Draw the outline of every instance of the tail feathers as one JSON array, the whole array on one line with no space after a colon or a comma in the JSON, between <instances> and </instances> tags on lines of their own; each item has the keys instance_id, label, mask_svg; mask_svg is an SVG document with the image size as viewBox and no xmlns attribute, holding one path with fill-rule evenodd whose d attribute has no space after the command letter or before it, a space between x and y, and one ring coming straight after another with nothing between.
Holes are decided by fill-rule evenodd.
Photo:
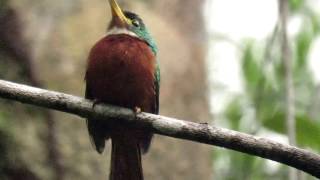
<instances>
[{"instance_id":1,"label":"tail feathers","mask_svg":"<svg viewBox=\"0 0 320 180\"><path fill-rule=\"evenodd\" d=\"M96 150L99 154L102 154L105 148L105 139L104 137L102 138L96 138L92 141L94 141L94 145Z\"/></svg>"},{"instance_id":2,"label":"tail feathers","mask_svg":"<svg viewBox=\"0 0 320 180\"><path fill-rule=\"evenodd\" d=\"M147 153L150 147L153 136L153 135L154 134L150 133L145 132L143 138L141 138L140 145L141 150L142 154L143 154Z\"/></svg>"},{"instance_id":3,"label":"tail feathers","mask_svg":"<svg viewBox=\"0 0 320 180\"><path fill-rule=\"evenodd\" d=\"M90 139L93 145L97 151L98 153L102 154L105 148L105 141L109 139L109 134L108 136L109 130L108 125L98 120L92 119L88 119L87 122L88 129L90 137Z\"/></svg>"},{"instance_id":4,"label":"tail feathers","mask_svg":"<svg viewBox=\"0 0 320 180\"><path fill-rule=\"evenodd\" d=\"M139 144L137 140L135 140L134 136L130 136L124 135L122 136L112 137L112 150L111 165L110 180L143 180L143 174L141 160L141 153Z\"/></svg>"}]
</instances>

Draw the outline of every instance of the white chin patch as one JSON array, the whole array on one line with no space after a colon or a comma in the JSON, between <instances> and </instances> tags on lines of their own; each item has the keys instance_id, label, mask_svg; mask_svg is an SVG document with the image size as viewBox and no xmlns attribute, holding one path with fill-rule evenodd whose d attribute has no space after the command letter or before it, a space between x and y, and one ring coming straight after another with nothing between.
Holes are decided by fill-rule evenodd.
<instances>
[{"instance_id":1,"label":"white chin patch","mask_svg":"<svg viewBox=\"0 0 320 180\"><path fill-rule=\"evenodd\" d=\"M122 28L114 27L108 31L107 30L107 35L106 33L107 37L109 35L113 35L124 34L129 35L135 37L139 37L134 33L125 28Z\"/></svg>"}]
</instances>

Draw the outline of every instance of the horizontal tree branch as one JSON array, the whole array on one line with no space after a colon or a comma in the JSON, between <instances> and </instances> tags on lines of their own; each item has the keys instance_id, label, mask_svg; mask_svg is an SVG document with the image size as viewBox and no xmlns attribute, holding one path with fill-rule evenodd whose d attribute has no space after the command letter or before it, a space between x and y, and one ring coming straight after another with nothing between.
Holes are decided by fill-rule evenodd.
<instances>
[{"instance_id":1,"label":"horizontal tree branch","mask_svg":"<svg viewBox=\"0 0 320 180\"><path fill-rule=\"evenodd\" d=\"M0 97L25 103L56 110L73 114L86 118L95 118L104 120L117 119L125 119L123 123L128 123L135 126L143 127L157 134L213 145L222 147L249 154L276 161L301 170L320 179L320 156L312 152L302 149L263 138L257 137L243 133L218 127L210 126L206 123L200 124L152 114L144 113L135 114L132 110L113 106L100 104L93 106L93 102L82 98L62 93L35 88L28 86L0 80Z\"/></svg>"}]
</instances>

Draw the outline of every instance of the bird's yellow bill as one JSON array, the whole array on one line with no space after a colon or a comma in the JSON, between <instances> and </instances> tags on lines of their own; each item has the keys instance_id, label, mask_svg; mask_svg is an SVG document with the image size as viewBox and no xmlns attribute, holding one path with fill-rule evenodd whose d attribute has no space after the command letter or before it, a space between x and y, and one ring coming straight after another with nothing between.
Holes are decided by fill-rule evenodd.
<instances>
[{"instance_id":1,"label":"bird's yellow bill","mask_svg":"<svg viewBox=\"0 0 320 180\"><path fill-rule=\"evenodd\" d=\"M121 22L127 24L127 25L131 25L132 24L131 20L126 17L120 7L116 1L117 0L109 0L109 3L111 7L112 14L114 18L118 18Z\"/></svg>"}]
</instances>

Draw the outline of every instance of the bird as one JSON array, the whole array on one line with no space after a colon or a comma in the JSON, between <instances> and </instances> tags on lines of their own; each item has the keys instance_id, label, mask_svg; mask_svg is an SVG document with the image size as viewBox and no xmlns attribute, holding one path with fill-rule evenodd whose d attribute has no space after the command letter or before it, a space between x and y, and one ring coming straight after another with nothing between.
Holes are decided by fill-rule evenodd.
<instances>
[{"instance_id":1,"label":"bird","mask_svg":"<svg viewBox=\"0 0 320 180\"><path fill-rule=\"evenodd\" d=\"M109 4L111 8L112 18L107 29L106 35L95 43L89 53L85 77L86 85L85 98L91 100L95 103L105 103L132 109L135 113L146 112L155 114L159 113L160 70L157 55L158 49L156 44L140 16L132 12L122 10L115 0L108 0ZM111 162L109 180L144 180L142 166L141 155L147 152L150 146L153 135L150 131L122 123L121 119L111 119L112 121L89 118L87 122L88 131L93 145L98 153L102 154L105 148L105 144L106 140L111 139Z\"/></svg>"}]
</instances>

